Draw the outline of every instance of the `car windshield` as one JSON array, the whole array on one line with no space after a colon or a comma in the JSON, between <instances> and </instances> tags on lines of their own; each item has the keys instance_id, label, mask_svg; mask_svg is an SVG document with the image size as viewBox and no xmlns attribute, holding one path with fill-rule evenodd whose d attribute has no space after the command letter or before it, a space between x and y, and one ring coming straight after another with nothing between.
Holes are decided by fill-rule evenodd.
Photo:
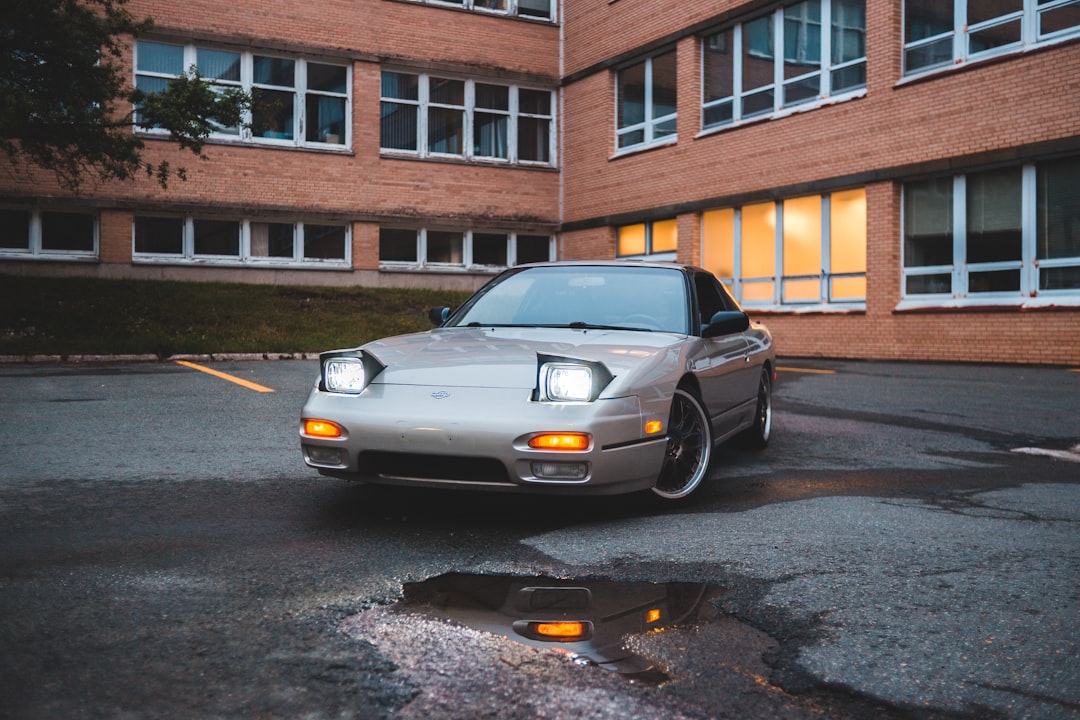
<instances>
[{"instance_id":1,"label":"car windshield","mask_svg":"<svg viewBox=\"0 0 1080 720\"><path fill-rule=\"evenodd\" d=\"M685 334L689 331L688 296L683 274L676 268L633 266L571 266L531 266L506 275L471 298L450 321L450 326L507 326L635 329Z\"/></svg>"}]
</instances>

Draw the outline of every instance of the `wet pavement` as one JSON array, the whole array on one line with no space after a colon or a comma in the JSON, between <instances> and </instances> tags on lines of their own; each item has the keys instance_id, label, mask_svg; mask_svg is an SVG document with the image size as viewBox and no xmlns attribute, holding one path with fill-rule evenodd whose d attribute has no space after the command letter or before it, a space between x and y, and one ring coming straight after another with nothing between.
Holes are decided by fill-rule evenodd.
<instances>
[{"instance_id":1,"label":"wet pavement","mask_svg":"<svg viewBox=\"0 0 1080 720\"><path fill-rule=\"evenodd\" d=\"M708 481L690 502L664 507L643 496L540 502L530 497L379 489L320 478L301 465L296 435L299 407L314 376L313 362L224 362L214 367L275 390L260 394L175 365L0 367L0 718L478 718L1080 718L1080 466L1073 451L1080 438L1080 374L1063 369L803 361L780 373L773 442L762 455L723 449ZM590 650L567 641L524 645L514 622L590 622L595 632L606 618L633 619L620 638ZM455 600L450 585L477 578L496 592L487 599ZM643 679L601 667L612 656L649 671ZM583 619L581 594L584 587L607 609ZM477 617L485 606L503 623Z\"/></svg>"}]
</instances>

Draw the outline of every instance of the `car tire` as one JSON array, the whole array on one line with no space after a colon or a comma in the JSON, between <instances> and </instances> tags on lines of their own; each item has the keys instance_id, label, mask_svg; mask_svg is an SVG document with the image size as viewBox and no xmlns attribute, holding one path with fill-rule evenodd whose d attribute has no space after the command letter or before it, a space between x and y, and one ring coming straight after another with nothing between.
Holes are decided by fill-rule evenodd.
<instances>
[{"instance_id":1,"label":"car tire","mask_svg":"<svg viewBox=\"0 0 1080 720\"><path fill-rule=\"evenodd\" d=\"M667 430L667 444L662 467L652 491L665 500L677 500L686 497L698 487L707 474L712 456L712 437L710 420L702 404L692 392L679 387L674 393Z\"/></svg>"},{"instance_id":2,"label":"car tire","mask_svg":"<svg viewBox=\"0 0 1080 720\"><path fill-rule=\"evenodd\" d=\"M755 450L763 450L767 445L771 436L772 413L772 375L766 366L761 372L759 380L757 402L755 410L753 425L738 436L739 444L746 449Z\"/></svg>"}]
</instances>

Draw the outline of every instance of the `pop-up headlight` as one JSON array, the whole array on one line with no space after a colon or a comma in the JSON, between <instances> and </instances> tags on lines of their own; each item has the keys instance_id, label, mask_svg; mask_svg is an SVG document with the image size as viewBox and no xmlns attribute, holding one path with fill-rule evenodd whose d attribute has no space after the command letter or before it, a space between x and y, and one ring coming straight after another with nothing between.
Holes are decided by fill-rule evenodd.
<instances>
[{"instance_id":1,"label":"pop-up headlight","mask_svg":"<svg viewBox=\"0 0 1080 720\"><path fill-rule=\"evenodd\" d=\"M321 389L328 392L351 394L360 394L384 366L371 356L361 351L351 350L324 353L320 355L321 377Z\"/></svg>"},{"instance_id":2,"label":"pop-up headlight","mask_svg":"<svg viewBox=\"0 0 1080 720\"><path fill-rule=\"evenodd\" d=\"M614 377L602 363L545 355L538 355L538 374L537 399L543 402L592 402Z\"/></svg>"}]
</instances>

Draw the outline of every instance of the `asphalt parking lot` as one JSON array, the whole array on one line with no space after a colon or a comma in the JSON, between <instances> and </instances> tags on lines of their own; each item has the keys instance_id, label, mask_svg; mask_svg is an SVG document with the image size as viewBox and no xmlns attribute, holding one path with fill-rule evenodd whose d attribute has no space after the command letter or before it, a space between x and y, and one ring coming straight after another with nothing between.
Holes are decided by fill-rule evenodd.
<instances>
[{"instance_id":1,"label":"asphalt parking lot","mask_svg":"<svg viewBox=\"0 0 1080 720\"><path fill-rule=\"evenodd\" d=\"M0 365L0 716L16 718L65 717L491 717L1080 718L1080 412L1080 374L1069 369L794 360L781 363L773 442L761 455L726 448L694 502L667 509L634 497L549 504L531 498L378 489L318 477L300 463L295 428L315 363L300 361L195 362L273 392L262 392L178 363ZM634 650L666 670L668 682L646 685L447 620L416 604L401 604L404 587L448 573L651 583L707 583L718 590L697 622L628 639Z\"/></svg>"}]
</instances>

